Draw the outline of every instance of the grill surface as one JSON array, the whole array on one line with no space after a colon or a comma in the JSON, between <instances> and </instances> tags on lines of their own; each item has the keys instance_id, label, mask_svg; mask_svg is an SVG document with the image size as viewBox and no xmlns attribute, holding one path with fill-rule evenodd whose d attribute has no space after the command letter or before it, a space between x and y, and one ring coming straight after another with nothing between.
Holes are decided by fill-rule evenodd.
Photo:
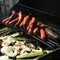
<instances>
[{"instance_id":1,"label":"grill surface","mask_svg":"<svg viewBox=\"0 0 60 60\"><path fill-rule=\"evenodd\" d=\"M17 3L16 5L13 6L12 9L10 10L10 12L13 10L17 11L18 13L19 11L23 11L23 12L26 15L26 14L31 13L33 14L33 16L37 17L38 21L42 22L42 23L46 24L46 25L51 26L56 32L60 34L60 31L59 31L60 29L59 25L60 25L59 19L49 15L43 14L42 12L39 11L29 7L22 4ZM48 55L46 55L47 57L52 57L51 59L54 59L55 60L52 56L54 56L55 53L57 56L56 57L58 57L60 54L59 54L59 51L60 49L57 48L60 48L60 42L58 38L58 42L55 41L49 40L45 42L45 41L40 40L38 36L30 36L36 39L38 41L43 45L43 48L44 46L48 46L49 48L56 49L56 51ZM46 60L46 58L45 57L42 57L42 58L38 58L42 60L43 59L43 60ZM25 33L26 33L24 29L22 30L22 29L19 29ZM49 58L47 60L49 60ZM10 15L10 13L9 14ZM56 45L54 46L54 45ZM56 52L56 51L58 51ZM55 20L55 21L54 21Z\"/></svg>"}]
</instances>

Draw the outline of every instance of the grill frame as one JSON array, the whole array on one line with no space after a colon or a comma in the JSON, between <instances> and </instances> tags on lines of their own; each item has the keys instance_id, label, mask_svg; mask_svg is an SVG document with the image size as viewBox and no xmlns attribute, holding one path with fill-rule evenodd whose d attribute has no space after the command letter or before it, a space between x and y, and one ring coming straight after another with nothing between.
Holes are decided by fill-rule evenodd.
<instances>
[{"instance_id":1,"label":"grill frame","mask_svg":"<svg viewBox=\"0 0 60 60\"><path fill-rule=\"evenodd\" d=\"M17 6L19 5L20 6L24 7L21 10L23 10L24 9L25 11L23 11L24 13L28 14L28 11L32 12L33 16L38 17L38 21L40 21L43 22L44 24L47 24L44 22L44 18L46 20L47 19L48 20L49 19L49 22L51 22L55 24L56 21L57 21L57 19L58 19L58 21L60 20L58 18L55 18L55 17L43 13L39 11L36 11L34 8L29 7L22 4L19 4L19 3L16 4L10 10L9 16L12 10L14 10L18 12L20 11ZM55 60L54 57L56 57L57 60L59 58L60 59L59 55L60 55L59 53L60 52L60 47L59 48L54 49L54 51L52 53L49 53L49 54L45 55L44 56L37 58L41 60L46 60L47 59L48 60L54 59ZM54 27L52 27L51 25L47 25L50 26L60 34L59 32L59 28L54 28ZM52 21L54 18L56 21L54 22L54 21ZM42 19L42 21L39 18L40 17ZM26 10L24 9L25 8L29 10ZM5 25L1 25L1 27ZM34 14L34 12L37 12ZM52 19L51 21L50 21L50 19ZM47 18L45 18L47 16ZM50 56L51 58L49 58ZM43 17L43 20L42 17ZM39 40L36 40L39 41ZM33 11L35 11L33 12ZM49 19L49 18L51 18ZM40 42L41 43L41 41ZM55 56L55 55L57 55ZM16 9L17 9L17 10ZM53 57L52 57L53 56Z\"/></svg>"}]
</instances>

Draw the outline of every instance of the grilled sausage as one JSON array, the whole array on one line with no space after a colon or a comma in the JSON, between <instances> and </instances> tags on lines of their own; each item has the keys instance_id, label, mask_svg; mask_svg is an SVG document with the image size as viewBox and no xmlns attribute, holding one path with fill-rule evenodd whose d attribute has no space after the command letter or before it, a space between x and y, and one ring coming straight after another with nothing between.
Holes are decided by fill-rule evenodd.
<instances>
[{"instance_id":1,"label":"grilled sausage","mask_svg":"<svg viewBox=\"0 0 60 60\"><path fill-rule=\"evenodd\" d=\"M19 22L21 22L23 16L22 12L19 12Z\"/></svg>"},{"instance_id":2,"label":"grilled sausage","mask_svg":"<svg viewBox=\"0 0 60 60\"><path fill-rule=\"evenodd\" d=\"M10 19L4 23L6 24L4 25L8 25L8 24L10 20Z\"/></svg>"},{"instance_id":3,"label":"grilled sausage","mask_svg":"<svg viewBox=\"0 0 60 60\"><path fill-rule=\"evenodd\" d=\"M9 20L9 17L5 18L7 19L2 20L2 23L5 24L5 22Z\"/></svg>"},{"instance_id":4,"label":"grilled sausage","mask_svg":"<svg viewBox=\"0 0 60 60\"><path fill-rule=\"evenodd\" d=\"M29 15L27 15L27 17L26 15L20 25L20 27L24 26L25 25L29 22Z\"/></svg>"},{"instance_id":5,"label":"grilled sausage","mask_svg":"<svg viewBox=\"0 0 60 60\"><path fill-rule=\"evenodd\" d=\"M16 23L15 25L19 24L21 22L22 18L22 12L19 12L19 17L18 17L10 22L9 21L9 25Z\"/></svg>"},{"instance_id":6,"label":"grilled sausage","mask_svg":"<svg viewBox=\"0 0 60 60\"><path fill-rule=\"evenodd\" d=\"M33 28L31 26L28 31L28 34L31 35L33 34Z\"/></svg>"},{"instance_id":7,"label":"grilled sausage","mask_svg":"<svg viewBox=\"0 0 60 60\"><path fill-rule=\"evenodd\" d=\"M29 25L31 25L36 22L36 18L34 17L32 17L31 22L30 20Z\"/></svg>"},{"instance_id":8,"label":"grilled sausage","mask_svg":"<svg viewBox=\"0 0 60 60\"><path fill-rule=\"evenodd\" d=\"M27 27L27 29L28 31L31 25L33 26L36 21L36 18L34 17L33 16L29 23Z\"/></svg>"},{"instance_id":9,"label":"grilled sausage","mask_svg":"<svg viewBox=\"0 0 60 60\"><path fill-rule=\"evenodd\" d=\"M46 35L44 29L42 27L40 30L40 37L43 41L44 40Z\"/></svg>"},{"instance_id":10,"label":"grilled sausage","mask_svg":"<svg viewBox=\"0 0 60 60\"><path fill-rule=\"evenodd\" d=\"M37 34L39 32L39 28L37 27L35 27L33 31L33 34Z\"/></svg>"},{"instance_id":11,"label":"grilled sausage","mask_svg":"<svg viewBox=\"0 0 60 60\"><path fill-rule=\"evenodd\" d=\"M10 18L14 18L12 17L17 13L14 11L12 11L12 15L11 16L6 18L7 19L2 20L2 23L6 25L8 24L8 22L12 19Z\"/></svg>"},{"instance_id":12,"label":"grilled sausage","mask_svg":"<svg viewBox=\"0 0 60 60\"><path fill-rule=\"evenodd\" d=\"M16 23L19 19L19 17L17 17L17 18L9 22L9 25Z\"/></svg>"}]
</instances>

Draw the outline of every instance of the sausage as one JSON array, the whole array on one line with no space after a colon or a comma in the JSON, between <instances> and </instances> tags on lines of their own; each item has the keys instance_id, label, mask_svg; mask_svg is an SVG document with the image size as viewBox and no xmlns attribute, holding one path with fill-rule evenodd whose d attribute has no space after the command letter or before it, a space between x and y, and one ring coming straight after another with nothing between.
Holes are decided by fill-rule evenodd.
<instances>
[{"instance_id":1,"label":"sausage","mask_svg":"<svg viewBox=\"0 0 60 60\"><path fill-rule=\"evenodd\" d=\"M46 35L44 29L42 27L40 30L40 37L43 41L44 40Z\"/></svg>"},{"instance_id":2,"label":"sausage","mask_svg":"<svg viewBox=\"0 0 60 60\"><path fill-rule=\"evenodd\" d=\"M10 20L10 19L3 24L7 25L8 25L8 24Z\"/></svg>"},{"instance_id":3,"label":"sausage","mask_svg":"<svg viewBox=\"0 0 60 60\"><path fill-rule=\"evenodd\" d=\"M31 25L36 22L36 18L34 17L32 17L31 22L30 20L29 25Z\"/></svg>"},{"instance_id":4,"label":"sausage","mask_svg":"<svg viewBox=\"0 0 60 60\"><path fill-rule=\"evenodd\" d=\"M33 28L30 27L28 31L28 34L31 35L33 34Z\"/></svg>"},{"instance_id":5,"label":"sausage","mask_svg":"<svg viewBox=\"0 0 60 60\"><path fill-rule=\"evenodd\" d=\"M5 18L7 19L2 20L2 23L5 24L5 22L9 20L9 17Z\"/></svg>"},{"instance_id":6,"label":"sausage","mask_svg":"<svg viewBox=\"0 0 60 60\"><path fill-rule=\"evenodd\" d=\"M28 31L30 27L32 25L33 26L36 21L36 19L37 18L33 17L32 18L28 24L27 29Z\"/></svg>"},{"instance_id":7,"label":"sausage","mask_svg":"<svg viewBox=\"0 0 60 60\"><path fill-rule=\"evenodd\" d=\"M6 25L8 24L8 23L11 19L16 13L15 11L12 11L12 15L11 16L6 18L7 19L2 20L2 23Z\"/></svg>"},{"instance_id":8,"label":"sausage","mask_svg":"<svg viewBox=\"0 0 60 60\"><path fill-rule=\"evenodd\" d=\"M10 25L16 23L19 19L19 17L17 17L17 18L11 21L10 21L8 25Z\"/></svg>"},{"instance_id":9,"label":"sausage","mask_svg":"<svg viewBox=\"0 0 60 60\"><path fill-rule=\"evenodd\" d=\"M19 12L19 19L20 23L23 16L22 12Z\"/></svg>"},{"instance_id":10,"label":"sausage","mask_svg":"<svg viewBox=\"0 0 60 60\"><path fill-rule=\"evenodd\" d=\"M36 19L37 18L33 17L32 18L29 22L27 28L28 34L31 35L33 34L34 26L35 21L36 23Z\"/></svg>"},{"instance_id":11,"label":"sausage","mask_svg":"<svg viewBox=\"0 0 60 60\"><path fill-rule=\"evenodd\" d=\"M29 30L30 26L27 26L27 32Z\"/></svg>"},{"instance_id":12,"label":"sausage","mask_svg":"<svg viewBox=\"0 0 60 60\"><path fill-rule=\"evenodd\" d=\"M29 15L27 15L27 17L26 15L20 25L20 27L24 26L24 25L28 24L29 20Z\"/></svg>"},{"instance_id":13,"label":"sausage","mask_svg":"<svg viewBox=\"0 0 60 60\"><path fill-rule=\"evenodd\" d=\"M37 27L35 27L33 31L33 34L37 34L39 32L39 28Z\"/></svg>"},{"instance_id":14,"label":"sausage","mask_svg":"<svg viewBox=\"0 0 60 60\"><path fill-rule=\"evenodd\" d=\"M33 31L33 34L37 34L38 33L40 28L39 29L40 23L41 22L37 22L35 25L35 27Z\"/></svg>"}]
</instances>

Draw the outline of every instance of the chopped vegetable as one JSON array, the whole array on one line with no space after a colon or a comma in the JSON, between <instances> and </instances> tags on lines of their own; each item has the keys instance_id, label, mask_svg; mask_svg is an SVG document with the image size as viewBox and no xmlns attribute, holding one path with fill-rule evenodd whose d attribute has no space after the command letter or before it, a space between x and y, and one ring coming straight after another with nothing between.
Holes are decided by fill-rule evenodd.
<instances>
[{"instance_id":1,"label":"chopped vegetable","mask_svg":"<svg viewBox=\"0 0 60 60\"><path fill-rule=\"evenodd\" d=\"M11 30L11 29L6 27L1 29L0 28L0 32Z\"/></svg>"},{"instance_id":2,"label":"chopped vegetable","mask_svg":"<svg viewBox=\"0 0 60 60\"><path fill-rule=\"evenodd\" d=\"M0 56L0 60L12 60L14 59L9 59L9 57L4 55L5 56Z\"/></svg>"},{"instance_id":3,"label":"chopped vegetable","mask_svg":"<svg viewBox=\"0 0 60 60\"><path fill-rule=\"evenodd\" d=\"M2 41L1 45L1 49L0 50L1 54L3 54L7 56L8 57L12 57L10 58L14 57L12 58L16 57L16 60L37 60L37 57L40 56L41 56L48 53L52 52L52 50L46 50L42 49L39 43L34 41L36 40L32 38L28 38L25 36L23 36L19 33L21 32L15 32L15 33L8 35L4 36L0 36L0 40ZM3 28L3 30L4 30L4 29ZM6 57L6 59L7 59L7 58Z\"/></svg>"},{"instance_id":4,"label":"chopped vegetable","mask_svg":"<svg viewBox=\"0 0 60 60\"><path fill-rule=\"evenodd\" d=\"M19 40L23 41L28 39L27 38L17 37L18 38L14 37L13 39Z\"/></svg>"},{"instance_id":5,"label":"chopped vegetable","mask_svg":"<svg viewBox=\"0 0 60 60\"><path fill-rule=\"evenodd\" d=\"M43 54L42 52L36 52L34 53L27 53L20 55L19 55L15 58L27 58L39 56Z\"/></svg>"}]
</instances>

